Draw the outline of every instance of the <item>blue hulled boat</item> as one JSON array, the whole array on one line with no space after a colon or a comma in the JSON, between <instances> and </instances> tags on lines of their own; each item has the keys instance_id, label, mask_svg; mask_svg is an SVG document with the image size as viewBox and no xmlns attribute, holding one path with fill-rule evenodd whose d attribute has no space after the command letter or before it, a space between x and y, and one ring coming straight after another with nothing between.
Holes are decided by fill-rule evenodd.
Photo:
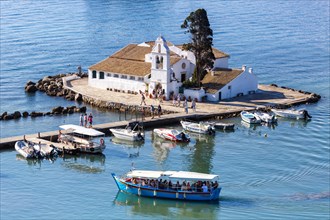
<instances>
[{"instance_id":1,"label":"blue hulled boat","mask_svg":"<svg viewBox=\"0 0 330 220\"><path fill-rule=\"evenodd\" d=\"M221 189L218 184L219 177L218 175L181 171L160 171L138 170L134 170L121 177L117 177L113 172L112 175L120 191L122 191L140 196L171 199L182 200L209 201L212 200L218 200Z\"/></svg>"}]
</instances>

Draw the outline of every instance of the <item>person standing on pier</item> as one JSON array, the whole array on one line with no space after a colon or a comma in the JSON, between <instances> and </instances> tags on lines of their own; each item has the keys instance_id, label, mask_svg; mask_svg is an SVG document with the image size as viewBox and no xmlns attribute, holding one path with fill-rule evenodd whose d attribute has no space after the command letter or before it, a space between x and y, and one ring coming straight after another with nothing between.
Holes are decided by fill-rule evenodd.
<instances>
[{"instance_id":1,"label":"person standing on pier","mask_svg":"<svg viewBox=\"0 0 330 220\"><path fill-rule=\"evenodd\" d=\"M183 104L184 110L185 108L185 113L188 114L188 105L187 100L186 98Z\"/></svg>"},{"instance_id":2,"label":"person standing on pier","mask_svg":"<svg viewBox=\"0 0 330 220\"><path fill-rule=\"evenodd\" d=\"M80 116L80 120L79 118L80 122L80 126L84 126L84 116L82 113Z\"/></svg>"},{"instance_id":3,"label":"person standing on pier","mask_svg":"<svg viewBox=\"0 0 330 220\"><path fill-rule=\"evenodd\" d=\"M152 104L151 106L151 110L152 120L154 117L155 108Z\"/></svg>"},{"instance_id":4,"label":"person standing on pier","mask_svg":"<svg viewBox=\"0 0 330 220\"><path fill-rule=\"evenodd\" d=\"M143 102L145 106L146 105L145 98L145 96L141 90L139 91L141 95L141 101L140 105L142 105Z\"/></svg>"},{"instance_id":5,"label":"person standing on pier","mask_svg":"<svg viewBox=\"0 0 330 220\"><path fill-rule=\"evenodd\" d=\"M179 93L177 96L177 99L178 107L180 107L180 104L181 98Z\"/></svg>"},{"instance_id":6,"label":"person standing on pier","mask_svg":"<svg viewBox=\"0 0 330 220\"><path fill-rule=\"evenodd\" d=\"M160 118L161 114L162 108L161 110L161 105L159 103L158 108L158 115Z\"/></svg>"},{"instance_id":7,"label":"person standing on pier","mask_svg":"<svg viewBox=\"0 0 330 220\"><path fill-rule=\"evenodd\" d=\"M84 127L87 127L87 123L88 119L87 113L85 113L84 116Z\"/></svg>"},{"instance_id":8,"label":"person standing on pier","mask_svg":"<svg viewBox=\"0 0 330 220\"><path fill-rule=\"evenodd\" d=\"M88 117L89 127L90 129L92 127L93 119L92 113L90 113Z\"/></svg>"},{"instance_id":9,"label":"person standing on pier","mask_svg":"<svg viewBox=\"0 0 330 220\"><path fill-rule=\"evenodd\" d=\"M194 98L192 101L191 107L193 110L193 112L196 112L196 102Z\"/></svg>"}]
</instances>

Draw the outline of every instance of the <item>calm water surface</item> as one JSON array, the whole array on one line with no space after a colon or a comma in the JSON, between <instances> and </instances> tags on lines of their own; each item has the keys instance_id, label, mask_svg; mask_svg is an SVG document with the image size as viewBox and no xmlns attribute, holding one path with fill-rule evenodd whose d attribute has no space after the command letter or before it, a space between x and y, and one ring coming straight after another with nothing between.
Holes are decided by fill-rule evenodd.
<instances>
[{"instance_id":1,"label":"calm water surface","mask_svg":"<svg viewBox=\"0 0 330 220\"><path fill-rule=\"evenodd\" d=\"M24 94L24 85L29 80L35 81L47 75L76 71L77 65L82 65L84 70L128 44L152 40L161 34L169 41L179 45L189 40L180 28L181 23L190 12L202 7L207 10L214 36L214 46L230 54L230 67L240 67L244 64L253 67L261 83L268 84L273 83L320 94L322 98L318 103L304 106L313 117L310 122L279 120L277 126L269 127L263 126L247 127L237 118L227 120L236 124L236 131L227 133L218 131L215 137L193 135L193 141L186 145L177 145L154 138L151 130L147 130L145 143L132 145L110 141L111 137L106 138L107 148L102 156L93 155L59 158L54 161L28 161L23 159L12 150L0 152L1 165L0 170L1 189L0 202L0 219L174 219L329 219L330 204L329 125L329 1L204 1L151 1L76 1L1 1L1 35L0 112L27 111L48 111L57 105L68 106L81 104L47 96L41 93L30 95ZM219 203L188 202L143 198L118 192L110 173L122 174L131 168L132 162L137 169L180 170L215 173L220 175L223 188ZM71 115L7 121L0 121L1 138L56 129L62 123L78 123L78 115ZM88 106L88 112L93 112L96 123L121 120L119 115ZM171 127L180 129L179 125Z\"/></svg>"}]
</instances>

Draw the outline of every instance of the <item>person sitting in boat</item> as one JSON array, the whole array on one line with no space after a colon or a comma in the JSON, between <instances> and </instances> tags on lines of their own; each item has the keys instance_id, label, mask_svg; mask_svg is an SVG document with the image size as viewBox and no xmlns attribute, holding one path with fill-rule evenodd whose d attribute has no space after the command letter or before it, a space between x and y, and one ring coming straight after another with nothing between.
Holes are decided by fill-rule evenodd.
<instances>
[{"instance_id":1,"label":"person sitting in boat","mask_svg":"<svg viewBox=\"0 0 330 220\"><path fill-rule=\"evenodd\" d=\"M132 181L133 184L137 184L137 182L135 178L133 178Z\"/></svg>"},{"instance_id":2,"label":"person sitting in boat","mask_svg":"<svg viewBox=\"0 0 330 220\"><path fill-rule=\"evenodd\" d=\"M186 191L187 190L186 183L185 181L184 181L181 187L181 191Z\"/></svg>"},{"instance_id":3,"label":"person sitting in boat","mask_svg":"<svg viewBox=\"0 0 330 220\"><path fill-rule=\"evenodd\" d=\"M176 186L176 190L180 190L181 186L179 182L180 181L177 181Z\"/></svg>"},{"instance_id":4,"label":"person sitting in boat","mask_svg":"<svg viewBox=\"0 0 330 220\"><path fill-rule=\"evenodd\" d=\"M189 181L186 186L186 190L189 191L191 191L191 187Z\"/></svg>"},{"instance_id":5,"label":"person sitting in boat","mask_svg":"<svg viewBox=\"0 0 330 220\"><path fill-rule=\"evenodd\" d=\"M204 183L202 187L202 192L208 192L208 188L205 183Z\"/></svg>"},{"instance_id":6,"label":"person sitting in boat","mask_svg":"<svg viewBox=\"0 0 330 220\"><path fill-rule=\"evenodd\" d=\"M142 186L146 186L145 181L146 180L142 180L141 185Z\"/></svg>"},{"instance_id":7,"label":"person sitting in boat","mask_svg":"<svg viewBox=\"0 0 330 220\"><path fill-rule=\"evenodd\" d=\"M213 189L217 189L218 187L218 182L216 180L215 183L212 185Z\"/></svg>"},{"instance_id":8,"label":"person sitting in boat","mask_svg":"<svg viewBox=\"0 0 330 220\"><path fill-rule=\"evenodd\" d=\"M171 190L172 188L172 184L171 179L168 184L168 186Z\"/></svg>"}]
</instances>

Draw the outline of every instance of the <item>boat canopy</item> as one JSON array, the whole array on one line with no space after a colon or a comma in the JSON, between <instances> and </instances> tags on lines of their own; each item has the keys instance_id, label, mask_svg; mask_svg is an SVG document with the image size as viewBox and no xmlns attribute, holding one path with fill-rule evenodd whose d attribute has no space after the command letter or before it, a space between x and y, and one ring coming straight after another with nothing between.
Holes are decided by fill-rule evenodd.
<instances>
[{"instance_id":1,"label":"boat canopy","mask_svg":"<svg viewBox=\"0 0 330 220\"><path fill-rule=\"evenodd\" d=\"M61 129L76 133L84 135L93 136L101 136L105 135L104 133L91 128L86 128L81 126L70 124L66 124L68 125L63 125L59 126Z\"/></svg>"},{"instance_id":2,"label":"boat canopy","mask_svg":"<svg viewBox=\"0 0 330 220\"><path fill-rule=\"evenodd\" d=\"M164 178L162 179L168 178L169 180L173 180L178 181L176 180L197 181L217 181L220 177L217 175L201 173L194 172L178 171L159 171L139 170L134 170L127 173L127 177L136 178L146 178L153 179Z\"/></svg>"}]
</instances>

